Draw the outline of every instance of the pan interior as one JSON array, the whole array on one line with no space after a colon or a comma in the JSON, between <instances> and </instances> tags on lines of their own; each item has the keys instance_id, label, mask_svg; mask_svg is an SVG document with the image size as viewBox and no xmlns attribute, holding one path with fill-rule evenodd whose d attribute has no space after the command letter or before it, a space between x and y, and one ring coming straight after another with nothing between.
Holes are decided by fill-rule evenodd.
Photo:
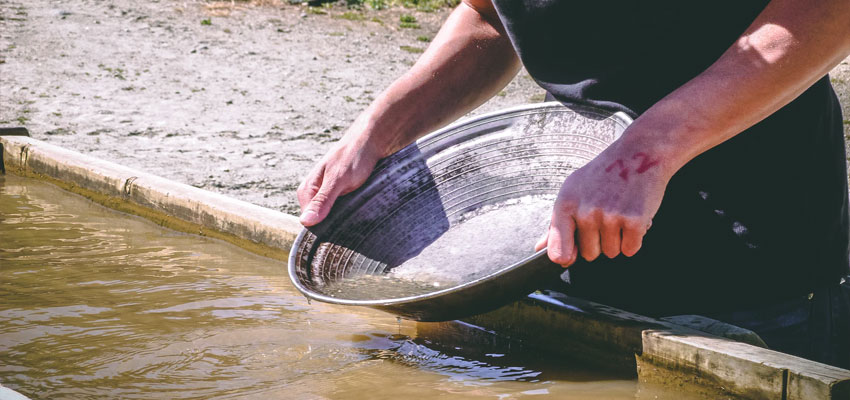
<instances>
[{"instance_id":1,"label":"pan interior","mask_svg":"<svg viewBox=\"0 0 850 400\"><path fill-rule=\"evenodd\" d=\"M329 296L355 300L370 300L407 297L423 295L440 290L454 287L483 278L507 266L513 265L534 254L534 244L548 227L554 196L544 195L529 195L500 203L488 205L461 215L450 228L415 256L395 266L389 266L380 274L351 275L329 283L324 290Z\"/></svg>"}]
</instances>

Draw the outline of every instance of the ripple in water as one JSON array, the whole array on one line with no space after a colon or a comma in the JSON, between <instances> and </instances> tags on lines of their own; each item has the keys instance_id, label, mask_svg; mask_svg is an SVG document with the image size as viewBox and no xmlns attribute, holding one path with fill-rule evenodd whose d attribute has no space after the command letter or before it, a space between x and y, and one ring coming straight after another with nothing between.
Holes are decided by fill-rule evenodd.
<instances>
[{"instance_id":1,"label":"ripple in water","mask_svg":"<svg viewBox=\"0 0 850 400\"><path fill-rule=\"evenodd\" d=\"M33 398L66 399L136 398L205 399L255 398L334 399L482 397L521 398L536 390L565 394L585 388L584 383L567 380L535 382L546 374L521 362L504 364L490 362L492 349L481 349L461 356L439 348L439 337L427 343L417 338L417 325L406 320L401 326L394 317L378 311L313 303L312 307L290 285L282 262L262 258L212 240L168 231L146 221L113 212L48 185L11 176L0 178L0 382ZM634 398L635 382L599 375L602 387L596 391L603 398Z\"/></svg>"}]
</instances>

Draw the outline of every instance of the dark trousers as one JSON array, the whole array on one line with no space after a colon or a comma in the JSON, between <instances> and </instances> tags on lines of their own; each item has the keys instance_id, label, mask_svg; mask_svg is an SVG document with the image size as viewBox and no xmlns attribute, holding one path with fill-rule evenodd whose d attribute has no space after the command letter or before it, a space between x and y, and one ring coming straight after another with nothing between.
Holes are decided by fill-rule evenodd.
<instances>
[{"instance_id":1,"label":"dark trousers","mask_svg":"<svg viewBox=\"0 0 850 400\"><path fill-rule=\"evenodd\" d=\"M758 334L771 349L850 370L850 281L817 290L810 295L759 308L712 315L708 317L751 330Z\"/></svg>"}]
</instances>

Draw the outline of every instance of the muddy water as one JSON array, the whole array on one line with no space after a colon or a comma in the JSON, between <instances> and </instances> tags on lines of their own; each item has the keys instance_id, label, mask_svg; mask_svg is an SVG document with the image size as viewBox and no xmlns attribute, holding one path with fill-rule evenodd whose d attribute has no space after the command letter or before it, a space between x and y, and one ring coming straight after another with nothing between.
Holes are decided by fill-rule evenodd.
<instances>
[{"instance_id":1,"label":"muddy water","mask_svg":"<svg viewBox=\"0 0 850 400\"><path fill-rule=\"evenodd\" d=\"M376 311L307 303L290 285L280 262L255 256L219 242L165 230L146 221L116 213L42 183L8 175L0 178L0 383L37 399L153 399L279 398L296 399L496 398L501 399L533 397L629 399L643 398L636 381L595 371L565 360L548 360L536 354L514 354L498 349L443 340L440 334L417 335L417 325Z\"/></svg>"}]
</instances>

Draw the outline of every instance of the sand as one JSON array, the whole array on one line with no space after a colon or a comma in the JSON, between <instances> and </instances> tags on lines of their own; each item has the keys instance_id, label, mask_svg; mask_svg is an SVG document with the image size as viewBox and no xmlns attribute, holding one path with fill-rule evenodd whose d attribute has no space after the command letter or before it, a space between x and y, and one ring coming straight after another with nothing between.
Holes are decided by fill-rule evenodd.
<instances>
[{"instance_id":1,"label":"sand","mask_svg":"<svg viewBox=\"0 0 850 400\"><path fill-rule=\"evenodd\" d=\"M400 8L378 11L351 12L344 5L315 9L274 0L225 2L162 0L0 0L0 126L26 126L35 138L212 191L293 214L299 212L293 191L315 162L341 137L345 128L372 99L414 62L427 43L419 40L433 37L449 9L429 13ZM542 100L542 90L522 71L504 92L474 112L479 113ZM850 134L850 58L833 71L833 81L844 105L846 133ZM413 14L421 27L407 30L399 27L400 14Z\"/></svg>"}]
</instances>

